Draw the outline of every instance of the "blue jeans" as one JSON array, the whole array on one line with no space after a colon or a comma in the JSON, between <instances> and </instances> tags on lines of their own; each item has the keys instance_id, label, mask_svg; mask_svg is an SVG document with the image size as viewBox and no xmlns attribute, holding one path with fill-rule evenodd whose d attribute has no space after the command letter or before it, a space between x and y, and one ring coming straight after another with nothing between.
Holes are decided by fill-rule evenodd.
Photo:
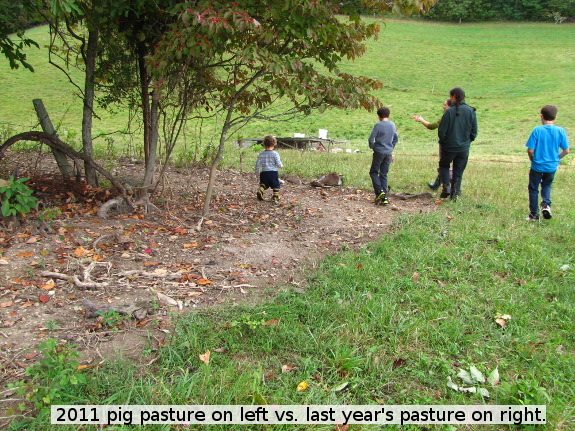
<instances>
[{"instance_id":1,"label":"blue jeans","mask_svg":"<svg viewBox=\"0 0 575 431\"><path fill-rule=\"evenodd\" d=\"M535 216L539 216L539 207L538 203L539 187L541 185L541 194L542 204L551 205L551 195L552 183L554 179L555 172L537 172L530 168L528 189L529 193L529 203L530 215Z\"/></svg>"},{"instance_id":2,"label":"blue jeans","mask_svg":"<svg viewBox=\"0 0 575 431\"><path fill-rule=\"evenodd\" d=\"M373 153L372 164L369 172L372 182L373 187L376 197L381 193L387 193L388 187L388 183L387 176L392 160L392 154L385 154L374 151Z\"/></svg>"}]
</instances>

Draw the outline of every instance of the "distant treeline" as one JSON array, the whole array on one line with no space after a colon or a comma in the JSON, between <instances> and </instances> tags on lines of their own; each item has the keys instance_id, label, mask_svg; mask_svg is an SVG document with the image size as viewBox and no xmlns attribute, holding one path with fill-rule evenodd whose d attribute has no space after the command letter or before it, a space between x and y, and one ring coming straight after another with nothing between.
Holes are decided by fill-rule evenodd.
<instances>
[{"instance_id":1,"label":"distant treeline","mask_svg":"<svg viewBox=\"0 0 575 431\"><path fill-rule=\"evenodd\" d=\"M521 21L550 21L561 22L566 19L575 17L575 0L441 0L424 16L430 19L442 21L462 21L471 22L500 20Z\"/></svg>"},{"instance_id":2,"label":"distant treeline","mask_svg":"<svg viewBox=\"0 0 575 431\"><path fill-rule=\"evenodd\" d=\"M428 19L440 21L451 21L474 22L499 20L514 21L549 21L562 22L566 20L575 21L575 0L439 0L437 4L423 16ZM0 22L3 27L2 31L8 34L46 22L38 11L45 7L42 0L0 0ZM343 13L355 12L356 13L371 14L372 12L361 7L361 1L345 0L340 3Z\"/></svg>"},{"instance_id":3,"label":"distant treeline","mask_svg":"<svg viewBox=\"0 0 575 431\"><path fill-rule=\"evenodd\" d=\"M37 0L0 0L0 24L3 27L0 33L11 34L23 29L26 29L45 22L45 20L39 12L43 6L41 1Z\"/></svg>"},{"instance_id":4,"label":"distant treeline","mask_svg":"<svg viewBox=\"0 0 575 431\"><path fill-rule=\"evenodd\" d=\"M428 19L440 21L454 21L469 22L492 21L549 21L562 22L568 20L572 22L575 18L575 0L439 0L437 4L423 16ZM374 11L362 9L359 1L350 0L341 3L346 12L350 10L365 14L370 14Z\"/></svg>"}]
</instances>

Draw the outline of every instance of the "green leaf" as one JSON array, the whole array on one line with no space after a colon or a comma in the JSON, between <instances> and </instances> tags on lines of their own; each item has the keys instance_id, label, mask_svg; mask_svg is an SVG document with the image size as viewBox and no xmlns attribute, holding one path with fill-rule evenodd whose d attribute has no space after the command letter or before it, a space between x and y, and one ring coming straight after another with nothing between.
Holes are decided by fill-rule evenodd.
<instances>
[{"instance_id":1,"label":"green leaf","mask_svg":"<svg viewBox=\"0 0 575 431\"><path fill-rule=\"evenodd\" d=\"M498 370L498 367L496 367L489 375L487 378L487 382L493 386L494 386L500 383L500 378Z\"/></svg>"},{"instance_id":2,"label":"green leaf","mask_svg":"<svg viewBox=\"0 0 575 431\"><path fill-rule=\"evenodd\" d=\"M254 393L253 398L254 403L257 405L268 405L267 401L264 399L262 395L258 393Z\"/></svg>"},{"instance_id":3,"label":"green leaf","mask_svg":"<svg viewBox=\"0 0 575 431\"><path fill-rule=\"evenodd\" d=\"M9 201L7 199L3 201L2 206L2 215L5 217L7 217L11 215L10 212L11 209Z\"/></svg>"},{"instance_id":4,"label":"green leaf","mask_svg":"<svg viewBox=\"0 0 575 431\"><path fill-rule=\"evenodd\" d=\"M477 382L483 383L485 382L485 378L483 374L474 366L471 366L470 369L470 373L473 379Z\"/></svg>"},{"instance_id":5,"label":"green leaf","mask_svg":"<svg viewBox=\"0 0 575 431\"><path fill-rule=\"evenodd\" d=\"M476 382L472 377L468 371L461 369L460 370L457 375L460 379L462 379L465 384L472 385L476 383Z\"/></svg>"},{"instance_id":6,"label":"green leaf","mask_svg":"<svg viewBox=\"0 0 575 431\"><path fill-rule=\"evenodd\" d=\"M489 391L487 389L483 388L478 388L477 391L479 394L486 398L489 398L490 396Z\"/></svg>"}]
</instances>

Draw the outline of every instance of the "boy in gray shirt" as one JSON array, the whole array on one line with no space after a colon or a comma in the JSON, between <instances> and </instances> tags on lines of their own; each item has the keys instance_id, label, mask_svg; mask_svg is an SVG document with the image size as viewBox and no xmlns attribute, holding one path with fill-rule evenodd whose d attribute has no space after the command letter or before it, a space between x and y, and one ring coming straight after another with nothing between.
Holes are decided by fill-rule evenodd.
<instances>
[{"instance_id":1,"label":"boy in gray shirt","mask_svg":"<svg viewBox=\"0 0 575 431\"><path fill-rule=\"evenodd\" d=\"M398 136L395 125L392 121L389 120L390 114L390 109L386 107L380 107L377 112L380 121L376 123L370 135L368 143L373 152L372 164L369 172L372 182L375 194L375 205L388 205L389 201L386 195L388 188L388 183L387 176L392 160L392 153L398 141Z\"/></svg>"}]
</instances>

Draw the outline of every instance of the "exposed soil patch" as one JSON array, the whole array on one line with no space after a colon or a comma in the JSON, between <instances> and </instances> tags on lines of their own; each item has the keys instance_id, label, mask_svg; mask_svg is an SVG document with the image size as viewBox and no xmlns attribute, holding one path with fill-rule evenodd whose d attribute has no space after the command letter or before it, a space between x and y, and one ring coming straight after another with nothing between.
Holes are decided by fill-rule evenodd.
<instances>
[{"instance_id":1,"label":"exposed soil patch","mask_svg":"<svg viewBox=\"0 0 575 431\"><path fill-rule=\"evenodd\" d=\"M96 213L100 205L111 197L110 191L90 189L84 183L64 182L55 175L53 162L50 155L10 152L0 164L0 178L5 178L18 166L20 176L32 177L30 184L42 202L39 212L18 223L3 221L0 227L0 359L2 383L22 377L25 368L37 359L37 345L49 337L77 343L84 363L99 363L117 352L141 360L142 348L154 348L166 338L171 326L170 312L185 313L219 304L230 306L247 301L259 301L284 288L306 289L305 272L326 255L365 244L384 234L394 216L401 213L429 211L436 207L430 194L407 200L393 199L390 206L374 207L372 192L347 187L313 188L305 180L300 184L286 181L281 190L281 205L275 205L270 201L258 202L255 196L256 179L254 175L227 170L219 172L210 218L200 220L208 172L201 169L170 169L163 189L155 202L162 211L145 215L137 212L101 220ZM122 160L118 169L125 178L141 176L144 168L134 160ZM110 312L110 308L126 315L122 318ZM43 224L37 220L40 213L47 219Z\"/></svg>"}]
</instances>

